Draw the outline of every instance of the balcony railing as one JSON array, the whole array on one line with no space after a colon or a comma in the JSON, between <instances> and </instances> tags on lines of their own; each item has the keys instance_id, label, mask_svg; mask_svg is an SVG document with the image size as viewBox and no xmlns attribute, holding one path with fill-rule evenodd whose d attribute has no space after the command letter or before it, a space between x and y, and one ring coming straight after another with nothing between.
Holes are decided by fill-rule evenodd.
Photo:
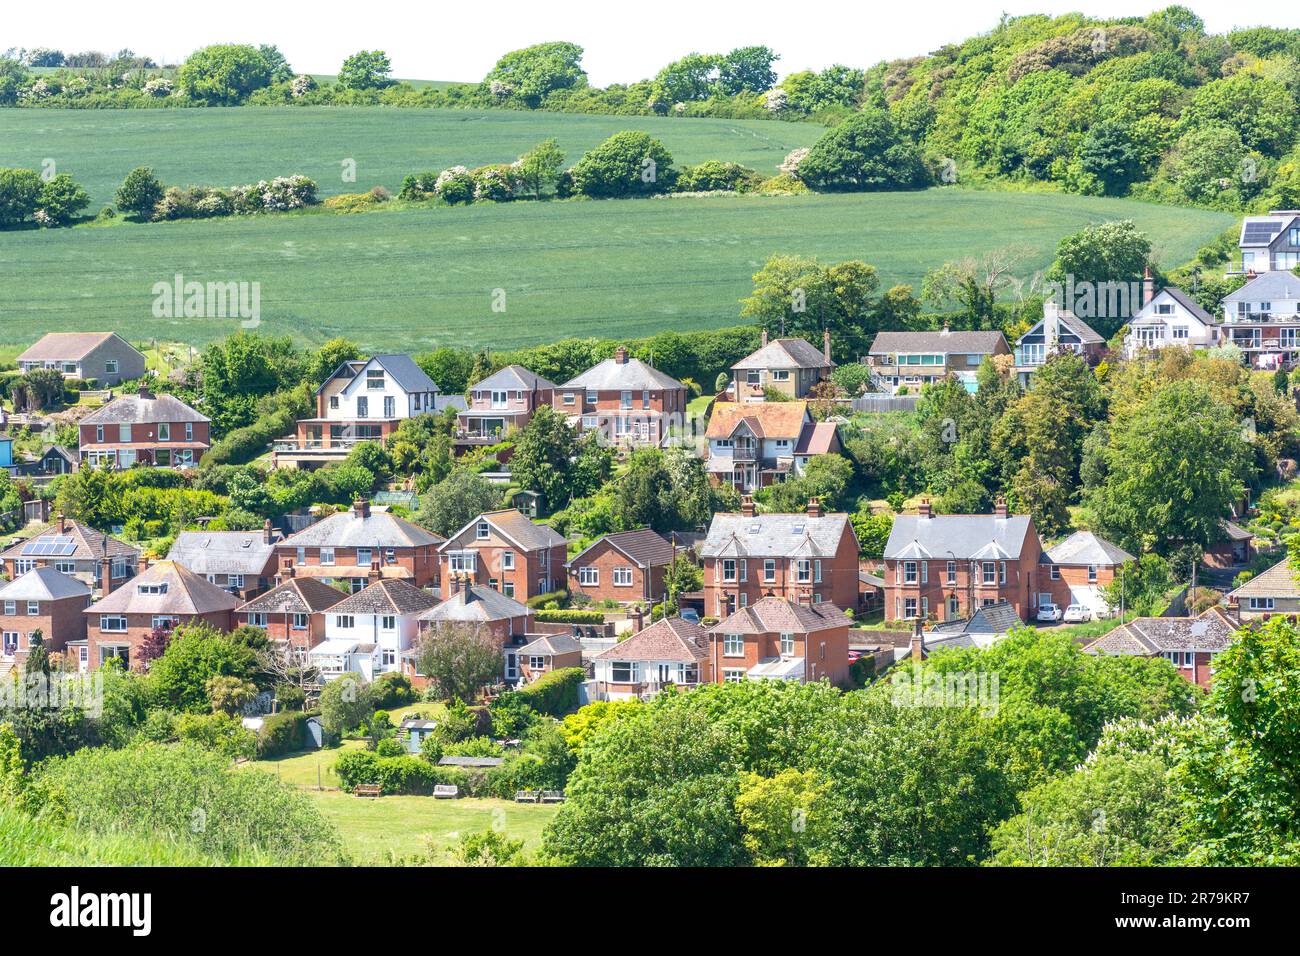
<instances>
[{"instance_id":1,"label":"balcony railing","mask_svg":"<svg viewBox=\"0 0 1300 956\"><path fill-rule=\"evenodd\" d=\"M378 438L360 438L302 439L290 438L273 441L273 451L282 453L323 452L328 453L336 451L346 453L358 444L366 442L376 442L382 440Z\"/></svg>"}]
</instances>

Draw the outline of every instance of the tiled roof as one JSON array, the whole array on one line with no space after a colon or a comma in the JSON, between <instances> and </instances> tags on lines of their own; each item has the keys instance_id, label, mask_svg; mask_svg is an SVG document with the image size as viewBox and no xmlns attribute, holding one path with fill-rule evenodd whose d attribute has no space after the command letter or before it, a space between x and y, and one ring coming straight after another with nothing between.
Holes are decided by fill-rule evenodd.
<instances>
[{"instance_id":1,"label":"tiled roof","mask_svg":"<svg viewBox=\"0 0 1300 956\"><path fill-rule=\"evenodd\" d=\"M82 358L107 340L116 337L120 339L114 332L56 332L46 334L17 357L17 361L54 361L63 360L74 361ZM121 340L123 345L132 348L125 340Z\"/></svg>"},{"instance_id":2,"label":"tiled roof","mask_svg":"<svg viewBox=\"0 0 1300 956\"><path fill-rule=\"evenodd\" d=\"M138 558L140 551L128 544L77 521L66 519L63 532L59 532L57 521L40 534L16 543L0 553L0 558L39 557L57 557L72 560L102 559L104 552L104 543L107 538L107 553L110 558L117 557ZM67 538L66 547L48 543L55 538Z\"/></svg>"},{"instance_id":3,"label":"tiled roof","mask_svg":"<svg viewBox=\"0 0 1300 956\"><path fill-rule=\"evenodd\" d=\"M1006 349L1006 341L1000 331L884 331L877 333L870 349L870 355L886 355L900 352L907 353L918 352L956 354L992 354L998 350L999 342Z\"/></svg>"},{"instance_id":4,"label":"tiled roof","mask_svg":"<svg viewBox=\"0 0 1300 956\"><path fill-rule=\"evenodd\" d=\"M801 431L794 451L795 455L816 455L829 453L836 447L837 439L837 425L832 422L810 422L805 423Z\"/></svg>"},{"instance_id":5,"label":"tiled roof","mask_svg":"<svg viewBox=\"0 0 1300 956\"><path fill-rule=\"evenodd\" d=\"M1080 531L1073 534L1046 552L1045 557L1048 563L1060 565L1119 565L1135 559L1122 549L1090 532Z\"/></svg>"},{"instance_id":6,"label":"tiled roof","mask_svg":"<svg viewBox=\"0 0 1300 956\"><path fill-rule=\"evenodd\" d=\"M846 529L853 533L847 514L833 514L811 517L804 513L775 513L759 514L752 517L733 513L719 513L714 515L701 551L701 557L829 557L836 552Z\"/></svg>"},{"instance_id":7,"label":"tiled roof","mask_svg":"<svg viewBox=\"0 0 1300 956\"><path fill-rule=\"evenodd\" d=\"M728 402L715 403L706 434L707 439L729 438L743 422L747 424L752 434L760 438L797 440L808 417L807 402L803 401L746 403Z\"/></svg>"},{"instance_id":8,"label":"tiled roof","mask_svg":"<svg viewBox=\"0 0 1300 956\"><path fill-rule=\"evenodd\" d=\"M470 391L489 390L553 390L557 387L551 382L521 365L513 364L503 368L484 379L470 386Z\"/></svg>"},{"instance_id":9,"label":"tiled roof","mask_svg":"<svg viewBox=\"0 0 1300 956\"><path fill-rule=\"evenodd\" d=\"M475 585L463 589L421 614L421 620L439 622L492 622L528 616L532 613L528 607L492 588L480 585Z\"/></svg>"},{"instance_id":10,"label":"tiled roof","mask_svg":"<svg viewBox=\"0 0 1300 956\"><path fill-rule=\"evenodd\" d=\"M639 566L643 568L671 564L673 552L672 544L650 528L629 531L606 534L566 563L566 567L576 566L586 554L602 544L611 545Z\"/></svg>"},{"instance_id":11,"label":"tiled roof","mask_svg":"<svg viewBox=\"0 0 1300 956\"><path fill-rule=\"evenodd\" d=\"M1285 559L1252 578L1240 587L1230 592L1230 596L1239 598L1260 597L1289 598L1300 598L1300 585L1297 581L1297 574L1289 565L1289 559Z\"/></svg>"},{"instance_id":12,"label":"tiled roof","mask_svg":"<svg viewBox=\"0 0 1300 956\"><path fill-rule=\"evenodd\" d=\"M516 509L504 509L497 511L483 513L471 521L453 535L451 540L443 544L441 550L476 526L480 520L485 520L501 534L526 551L540 550L567 543L565 538L548 525L536 523Z\"/></svg>"},{"instance_id":13,"label":"tiled roof","mask_svg":"<svg viewBox=\"0 0 1300 956\"><path fill-rule=\"evenodd\" d=\"M42 566L25 573L14 580L0 587L0 599L18 601L43 601L58 600L71 597L82 597L91 595L91 590L79 579L62 573L49 566Z\"/></svg>"},{"instance_id":14,"label":"tiled roof","mask_svg":"<svg viewBox=\"0 0 1300 956\"><path fill-rule=\"evenodd\" d=\"M437 601L431 594L403 580L381 579L369 585L361 591L346 597L330 609L334 614L378 614L419 615L436 605Z\"/></svg>"},{"instance_id":15,"label":"tiled roof","mask_svg":"<svg viewBox=\"0 0 1300 956\"><path fill-rule=\"evenodd\" d=\"M561 634L540 636L519 649L516 653L522 656L533 655L558 655L571 654L582 650L582 644L570 636Z\"/></svg>"},{"instance_id":16,"label":"tiled roof","mask_svg":"<svg viewBox=\"0 0 1300 956\"><path fill-rule=\"evenodd\" d=\"M1142 656L1150 656L1173 651L1198 651L1216 653L1226 649L1232 640L1236 627L1221 608L1213 607L1194 618L1178 617L1158 617L1138 618L1118 626L1086 647L1085 652L1096 654L1124 654Z\"/></svg>"},{"instance_id":17,"label":"tiled roof","mask_svg":"<svg viewBox=\"0 0 1300 956\"><path fill-rule=\"evenodd\" d=\"M810 605L801 605L782 598L765 597L755 603L739 609L709 629L711 634L733 633L746 634L791 633L807 633L849 626L850 622L842 610L835 605L827 602Z\"/></svg>"},{"instance_id":18,"label":"tiled roof","mask_svg":"<svg viewBox=\"0 0 1300 956\"><path fill-rule=\"evenodd\" d=\"M313 524L280 542L278 548L321 547L352 548L356 547L403 548L442 544L445 539L391 513L373 511L365 518L353 510L337 513Z\"/></svg>"},{"instance_id":19,"label":"tiled roof","mask_svg":"<svg viewBox=\"0 0 1300 956\"><path fill-rule=\"evenodd\" d=\"M191 531L179 533L166 559L178 562L198 574L240 574L257 576L273 561L274 545L264 541L263 533L242 531L228 532Z\"/></svg>"},{"instance_id":20,"label":"tiled roof","mask_svg":"<svg viewBox=\"0 0 1300 956\"><path fill-rule=\"evenodd\" d=\"M671 661L695 662L707 659L709 655L707 632L697 624L677 618L666 618L654 623L621 642L595 656L593 660L622 661Z\"/></svg>"},{"instance_id":21,"label":"tiled roof","mask_svg":"<svg viewBox=\"0 0 1300 956\"><path fill-rule=\"evenodd\" d=\"M292 578L269 591L254 598L237 609L241 613L312 613L324 611L338 604L346 598L346 594L316 578Z\"/></svg>"},{"instance_id":22,"label":"tiled roof","mask_svg":"<svg viewBox=\"0 0 1300 956\"><path fill-rule=\"evenodd\" d=\"M629 356L625 363L620 363L614 358L609 358L567 382L561 387L574 389L617 390L627 389L636 390L684 390L685 386L665 373L654 368L641 360Z\"/></svg>"},{"instance_id":23,"label":"tiled roof","mask_svg":"<svg viewBox=\"0 0 1300 956\"><path fill-rule=\"evenodd\" d=\"M173 395L165 394L148 397L133 394L115 398L101 408L81 419L81 424L128 424L206 422L210 420Z\"/></svg>"},{"instance_id":24,"label":"tiled roof","mask_svg":"<svg viewBox=\"0 0 1300 956\"><path fill-rule=\"evenodd\" d=\"M87 609L87 614L162 614L193 615L233 610L240 602L230 592L215 585L181 565L171 561L162 561L154 564ZM152 585L166 585L165 593L142 593L140 588Z\"/></svg>"},{"instance_id":25,"label":"tiled roof","mask_svg":"<svg viewBox=\"0 0 1300 956\"><path fill-rule=\"evenodd\" d=\"M883 553L886 559L928 560L948 557L957 560L1018 560L1030 530L1030 517L1026 515L933 515L929 516L897 514Z\"/></svg>"},{"instance_id":26,"label":"tiled roof","mask_svg":"<svg viewBox=\"0 0 1300 956\"><path fill-rule=\"evenodd\" d=\"M804 339L800 338L777 338L732 366L732 370L804 368L810 369L829 368L834 364L826 359L822 351Z\"/></svg>"}]
</instances>

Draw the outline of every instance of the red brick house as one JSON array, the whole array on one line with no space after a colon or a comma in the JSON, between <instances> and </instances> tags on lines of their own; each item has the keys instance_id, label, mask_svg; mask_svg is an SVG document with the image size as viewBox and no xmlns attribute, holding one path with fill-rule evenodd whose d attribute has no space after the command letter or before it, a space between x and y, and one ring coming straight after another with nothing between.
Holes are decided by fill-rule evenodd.
<instances>
[{"instance_id":1,"label":"red brick house","mask_svg":"<svg viewBox=\"0 0 1300 956\"><path fill-rule=\"evenodd\" d=\"M781 598L769 597L736 611L708 630L712 674L715 682L737 682L749 679L785 679L803 682L826 680L837 686L847 686L849 679L849 657L848 636L850 621L841 609L830 603L803 605Z\"/></svg>"},{"instance_id":2,"label":"red brick house","mask_svg":"<svg viewBox=\"0 0 1300 956\"><path fill-rule=\"evenodd\" d=\"M530 683L554 670L583 666L581 643L568 635L558 634L542 634L518 649L517 654L523 683Z\"/></svg>"},{"instance_id":3,"label":"red brick house","mask_svg":"<svg viewBox=\"0 0 1300 956\"><path fill-rule=\"evenodd\" d=\"M47 566L37 568L0 587L0 673L8 666L21 668L31 648L31 637L39 631L49 653L65 652L68 644L84 641L86 634L86 618L84 612L91 602L91 590L80 580Z\"/></svg>"},{"instance_id":4,"label":"red brick house","mask_svg":"<svg viewBox=\"0 0 1300 956\"><path fill-rule=\"evenodd\" d=\"M647 528L604 535L568 562L568 588L571 593L581 593L595 602L609 600L625 604L646 602L651 603L663 599L665 592L665 575L673 559L675 550L671 543L652 530Z\"/></svg>"},{"instance_id":5,"label":"red brick house","mask_svg":"<svg viewBox=\"0 0 1300 956\"><path fill-rule=\"evenodd\" d=\"M0 553L0 568L8 578L14 579L36 568L49 567L78 579L97 592L105 593L102 588L104 566L108 564L109 574L108 591L112 591L135 575L140 561L140 550L120 540L60 514L49 528L37 535L14 544Z\"/></svg>"},{"instance_id":6,"label":"red brick house","mask_svg":"<svg viewBox=\"0 0 1300 956\"><path fill-rule=\"evenodd\" d=\"M516 509L507 509L482 514L468 523L438 548L443 593L450 597L468 585L483 585L498 590L507 597L520 601L563 588L567 543L564 537L548 526L535 523Z\"/></svg>"},{"instance_id":7,"label":"red brick house","mask_svg":"<svg viewBox=\"0 0 1300 956\"><path fill-rule=\"evenodd\" d=\"M1214 606L1194 618L1159 617L1155 618L1137 618L1119 626L1084 648L1086 653L1094 654L1162 657L1172 662L1185 679L1207 689L1212 680L1214 657L1229 646L1238 627L1221 606Z\"/></svg>"},{"instance_id":8,"label":"red brick house","mask_svg":"<svg viewBox=\"0 0 1300 956\"><path fill-rule=\"evenodd\" d=\"M173 630L177 627L202 621L221 631L230 631L234 623L234 611L240 602L235 596L175 562L161 561L153 565L106 597L92 604L83 612L88 619L87 634L89 667L96 668L113 656L129 667L139 667L139 648L157 628Z\"/></svg>"},{"instance_id":9,"label":"red brick house","mask_svg":"<svg viewBox=\"0 0 1300 956\"><path fill-rule=\"evenodd\" d=\"M593 657L596 698L600 700L633 700L655 695L666 686L689 689L714 681L708 635L700 625L680 618L663 618Z\"/></svg>"},{"instance_id":10,"label":"red brick house","mask_svg":"<svg viewBox=\"0 0 1300 956\"><path fill-rule=\"evenodd\" d=\"M583 431L599 430L612 444L629 447L652 447L662 445L672 425L684 422L687 402L687 389L682 383L642 361L631 357L626 347L619 345L614 355L559 387L555 394L555 406Z\"/></svg>"},{"instance_id":11,"label":"red brick house","mask_svg":"<svg viewBox=\"0 0 1300 956\"><path fill-rule=\"evenodd\" d=\"M327 582L344 581L356 592L378 578L399 578L418 587L431 587L438 582L438 548L445 539L387 511L373 511L369 502L357 499L349 511L335 513L278 542L275 547L281 571L291 566L296 577L317 577Z\"/></svg>"},{"instance_id":12,"label":"red brick house","mask_svg":"<svg viewBox=\"0 0 1300 956\"><path fill-rule=\"evenodd\" d=\"M905 620L917 617L946 621L969 617L979 608L1007 600L1023 621L1033 618L1039 605L1052 600L1046 567L1040 565L1041 545L1030 515L1008 515L1005 499L999 499L992 515L934 515L928 499L923 500L916 515L897 514L884 551L885 611L887 620Z\"/></svg>"},{"instance_id":13,"label":"red brick house","mask_svg":"<svg viewBox=\"0 0 1300 956\"><path fill-rule=\"evenodd\" d=\"M431 638L443 627L469 626L498 643L504 655L503 678L512 683L521 677L519 649L528 644L533 612L530 608L490 587L477 585L459 588L455 594L419 616L420 641ZM415 659L419 645L403 656L402 669L417 686L426 686L427 680L416 670Z\"/></svg>"},{"instance_id":14,"label":"red brick house","mask_svg":"<svg viewBox=\"0 0 1300 956\"><path fill-rule=\"evenodd\" d=\"M194 468L210 446L209 419L173 395L156 396L143 385L137 395L119 397L79 421L80 463L123 470L138 465L181 468Z\"/></svg>"},{"instance_id":15,"label":"red brick house","mask_svg":"<svg viewBox=\"0 0 1300 956\"><path fill-rule=\"evenodd\" d=\"M316 578L308 577L300 578L291 575L287 580L237 608L235 625L249 625L263 629L271 641L288 644L298 651L306 652L324 640L326 632L326 612L347 597L344 592Z\"/></svg>"},{"instance_id":16,"label":"red brick house","mask_svg":"<svg viewBox=\"0 0 1300 956\"><path fill-rule=\"evenodd\" d=\"M752 498L743 497L741 513L715 513L702 548L705 614L721 618L767 597L777 597L808 605L828 603L847 608L855 607L858 599L859 543L847 514L824 514L817 499L810 500L806 513L756 513Z\"/></svg>"},{"instance_id":17,"label":"red brick house","mask_svg":"<svg viewBox=\"0 0 1300 956\"><path fill-rule=\"evenodd\" d=\"M1126 562L1134 560L1133 556L1117 546L1089 532L1079 531L1044 552L1041 559L1047 573L1043 588L1052 596L1052 602L1063 609L1072 604L1080 604L1090 609L1094 615L1099 616L1109 613L1110 609L1100 591L1113 581L1120 567Z\"/></svg>"},{"instance_id":18,"label":"red brick house","mask_svg":"<svg viewBox=\"0 0 1300 956\"><path fill-rule=\"evenodd\" d=\"M489 444L499 442L509 428L521 429L530 421L537 408L552 405L556 388L555 384L520 365L511 364L470 387L468 408L457 413L457 446L472 446L476 444Z\"/></svg>"},{"instance_id":19,"label":"red brick house","mask_svg":"<svg viewBox=\"0 0 1300 956\"><path fill-rule=\"evenodd\" d=\"M278 559L274 548L275 539L271 524L268 519L260 531L185 531L178 534L166 558L181 564L215 584L228 590L244 601L265 591L273 585L278 569Z\"/></svg>"}]
</instances>

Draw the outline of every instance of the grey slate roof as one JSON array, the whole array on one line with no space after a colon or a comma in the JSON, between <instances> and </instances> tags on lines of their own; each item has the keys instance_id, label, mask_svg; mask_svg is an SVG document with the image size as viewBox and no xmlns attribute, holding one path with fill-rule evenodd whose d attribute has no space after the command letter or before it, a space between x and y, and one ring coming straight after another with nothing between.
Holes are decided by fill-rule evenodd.
<instances>
[{"instance_id":1,"label":"grey slate roof","mask_svg":"<svg viewBox=\"0 0 1300 956\"><path fill-rule=\"evenodd\" d=\"M846 514L833 514L811 517L803 513L768 513L749 517L734 513L719 513L714 515L700 553L703 558L726 557L826 557L835 554L846 528L853 534L852 527Z\"/></svg>"},{"instance_id":2,"label":"grey slate roof","mask_svg":"<svg viewBox=\"0 0 1300 956\"><path fill-rule=\"evenodd\" d=\"M950 558L958 560L1017 560L1030 530L1030 517L1026 515L1010 515L1006 517L991 515L935 515L928 516L896 514L884 553L885 559L920 560Z\"/></svg>"},{"instance_id":3,"label":"grey slate roof","mask_svg":"<svg viewBox=\"0 0 1300 956\"><path fill-rule=\"evenodd\" d=\"M515 652L521 655L553 656L581 652L582 648L581 643L570 636L561 634L541 635Z\"/></svg>"},{"instance_id":4,"label":"grey slate roof","mask_svg":"<svg viewBox=\"0 0 1300 956\"><path fill-rule=\"evenodd\" d=\"M834 363L827 360L822 351L803 338L778 338L731 366L732 370L802 368L814 369L831 367Z\"/></svg>"},{"instance_id":5,"label":"grey slate roof","mask_svg":"<svg viewBox=\"0 0 1300 956\"><path fill-rule=\"evenodd\" d=\"M553 390L557 387L551 382L521 365L513 364L503 368L484 379L470 386L470 391L485 390Z\"/></svg>"},{"instance_id":6,"label":"grey slate roof","mask_svg":"<svg viewBox=\"0 0 1300 956\"><path fill-rule=\"evenodd\" d=\"M81 419L81 424L125 424L167 422L207 422L211 420L173 395L163 394L152 397L144 397L135 394L117 397L101 408Z\"/></svg>"},{"instance_id":7,"label":"grey slate roof","mask_svg":"<svg viewBox=\"0 0 1300 956\"><path fill-rule=\"evenodd\" d=\"M1075 533L1043 554L1046 563L1061 565L1119 565L1135 559L1122 549L1090 532L1080 531Z\"/></svg>"},{"instance_id":8,"label":"grey slate roof","mask_svg":"<svg viewBox=\"0 0 1300 956\"><path fill-rule=\"evenodd\" d=\"M63 533L59 531L57 521L38 535L14 544L0 553L0 558L35 557L58 557L76 561L99 560L104 554L104 543L107 538L107 553L110 558L119 557L138 559L140 551L126 543L75 520L66 520ZM49 542L54 538L67 538L71 549L70 554L60 547L52 551Z\"/></svg>"},{"instance_id":9,"label":"grey slate roof","mask_svg":"<svg viewBox=\"0 0 1300 956\"><path fill-rule=\"evenodd\" d=\"M1150 656L1173 651L1198 651L1216 653L1229 647L1237 628L1218 607L1213 607L1194 618L1174 617L1138 618L1117 627L1086 647L1085 652L1095 654L1127 654L1141 656Z\"/></svg>"},{"instance_id":10,"label":"grey slate roof","mask_svg":"<svg viewBox=\"0 0 1300 956\"><path fill-rule=\"evenodd\" d=\"M1002 634L1024 623L1011 604L1007 601L1000 601L994 604L980 607L968 622L964 631L975 634Z\"/></svg>"},{"instance_id":11,"label":"grey slate roof","mask_svg":"<svg viewBox=\"0 0 1300 956\"><path fill-rule=\"evenodd\" d=\"M870 355L884 355L896 353L928 352L952 354L993 354L1000 343L1005 347L1006 343L1001 331L882 331L877 334L870 348Z\"/></svg>"},{"instance_id":12,"label":"grey slate roof","mask_svg":"<svg viewBox=\"0 0 1300 956\"><path fill-rule=\"evenodd\" d=\"M1085 322L1068 310L1059 309L1057 315L1060 326L1072 333L1083 344L1103 344L1106 340ZM1020 343L1035 337L1043 336L1043 326L1045 320L1041 319L1016 341Z\"/></svg>"},{"instance_id":13,"label":"grey slate roof","mask_svg":"<svg viewBox=\"0 0 1300 956\"><path fill-rule=\"evenodd\" d=\"M434 606L438 602L429 593L405 581L397 579L381 579L369 585L359 592L346 597L330 609L333 614L378 614L419 615Z\"/></svg>"},{"instance_id":14,"label":"grey slate roof","mask_svg":"<svg viewBox=\"0 0 1300 956\"><path fill-rule=\"evenodd\" d=\"M1196 301L1186 294L1181 288L1170 286L1163 290L1178 302L1184 308L1201 321L1211 325L1216 323L1216 319L1199 305Z\"/></svg>"},{"instance_id":15,"label":"grey slate roof","mask_svg":"<svg viewBox=\"0 0 1300 956\"><path fill-rule=\"evenodd\" d=\"M424 621L443 622L469 622L482 623L524 617L532 613L527 606L487 586L475 585L464 589L424 612L420 619Z\"/></svg>"},{"instance_id":16,"label":"grey slate roof","mask_svg":"<svg viewBox=\"0 0 1300 956\"><path fill-rule=\"evenodd\" d=\"M331 515L282 540L277 546L282 549L289 547L337 547L347 548L360 547L403 548L442 544L445 539L393 514L386 512L372 512L365 518L352 510Z\"/></svg>"},{"instance_id":17,"label":"grey slate roof","mask_svg":"<svg viewBox=\"0 0 1300 956\"><path fill-rule=\"evenodd\" d=\"M405 392L439 392L439 388L409 355L393 353L376 354L370 358L345 361L330 375L326 382L331 381L339 377L353 378L372 362L378 363ZM317 392L324 388L326 383L322 383Z\"/></svg>"},{"instance_id":18,"label":"grey slate roof","mask_svg":"<svg viewBox=\"0 0 1300 956\"><path fill-rule=\"evenodd\" d=\"M545 549L567 543L567 539L549 526L534 522L521 512L513 508L483 513L458 530L449 541L444 542L439 550L443 550L477 525L479 521L486 520L502 534L524 550L531 551Z\"/></svg>"},{"instance_id":19,"label":"grey slate roof","mask_svg":"<svg viewBox=\"0 0 1300 956\"><path fill-rule=\"evenodd\" d=\"M166 559L178 562L198 574L241 574L255 576L263 572L273 560L274 544L264 542L263 532L223 532L189 531L179 533Z\"/></svg>"},{"instance_id":20,"label":"grey slate roof","mask_svg":"<svg viewBox=\"0 0 1300 956\"><path fill-rule=\"evenodd\" d=\"M25 573L14 580L0 587L0 600L27 601L50 601L73 597L84 597L92 595L90 588L77 578L62 573L49 566L42 566Z\"/></svg>"},{"instance_id":21,"label":"grey slate roof","mask_svg":"<svg viewBox=\"0 0 1300 956\"><path fill-rule=\"evenodd\" d=\"M1300 279L1290 271L1269 271L1261 274L1238 289L1223 298L1223 303L1253 302L1300 299Z\"/></svg>"},{"instance_id":22,"label":"grey slate roof","mask_svg":"<svg viewBox=\"0 0 1300 956\"><path fill-rule=\"evenodd\" d=\"M563 388L606 390L620 390L624 389L639 390L684 390L685 386L665 373L656 369L639 359L629 356L625 363L618 363L615 358L609 358L565 383Z\"/></svg>"},{"instance_id":23,"label":"grey slate roof","mask_svg":"<svg viewBox=\"0 0 1300 956\"><path fill-rule=\"evenodd\" d=\"M566 563L566 567L576 566L582 557L602 543L610 545L625 555L639 567L643 568L671 564L673 552L671 543L649 528L606 534Z\"/></svg>"}]
</instances>

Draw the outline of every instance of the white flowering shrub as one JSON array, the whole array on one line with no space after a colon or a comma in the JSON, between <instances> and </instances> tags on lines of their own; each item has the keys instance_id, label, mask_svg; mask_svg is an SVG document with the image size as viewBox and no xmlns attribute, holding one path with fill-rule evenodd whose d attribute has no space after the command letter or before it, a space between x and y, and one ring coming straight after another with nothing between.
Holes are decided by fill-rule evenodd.
<instances>
[{"instance_id":1,"label":"white flowering shrub","mask_svg":"<svg viewBox=\"0 0 1300 956\"><path fill-rule=\"evenodd\" d=\"M782 87L775 87L764 94L764 105L767 110L771 112L780 112L786 109L788 105L788 94Z\"/></svg>"},{"instance_id":2,"label":"white flowering shrub","mask_svg":"<svg viewBox=\"0 0 1300 956\"><path fill-rule=\"evenodd\" d=\"M317 84L315 80L312 76L304 74L299 74L292 79L290 88L292 97L298 98L303 96L316 88Z\"/></svg>"},{"instance_id":3,"label":"white flowering shrub","mask_svg":"<svg viewBox=\"0 0 1300 956\"><path fill-rule=\"evenodd\" d=\"M505 99L511 96L514 91L513 87L509 84L499 80L493 80L489 86L490 93L494 98L501 99Z\"/></svg>"},{"instance_id":4,"label":"white flowering shrub","mask_svg":"<svg viewBox=\"0 0 1300 956\"><path fill-rule=\"evenodd\" d=\"M435 182L434 189L435 195L449 203L468 203L473 200L475 191L475 181L465 166L454 166L443 171L439 174Z\"/></svg>"},{"instance_id":5,"label":"white flowering shrub","mask_svg":"<svg viewBox=\"0 0 1300 956\"><path fill-rule=\"evenodd\" d=\"M806 158L811 149L805 147L801 147L790 152L785 158L778 168L782 173L793 176L798 176L798 165Z\"/></svg>"},{"instance_id":6,"label":"white flowering shrub","mask_svg":"<svg viewBox=\"0 0 1300 956\"><path fill-rule=\"evenodd\" d=\"M142 92L146 95L153 97L164 97L172 95L174 91L174 86L172 82L169 78L162 76L158 76L147 81L142 88Z\"/></svg>"},{"instance_id":7,"label":"white flowering shrub","mask_svg":"<svg viewBox=\"0 0 1300 956\"><path fill-rule=\"evenodd\" d=\"M517 182L509 165L491 165L477 168L471 174L474 183L473 196L475 201L489 200L494 201L505 201L513 198Z\"/></svg>"}]
</instances>

